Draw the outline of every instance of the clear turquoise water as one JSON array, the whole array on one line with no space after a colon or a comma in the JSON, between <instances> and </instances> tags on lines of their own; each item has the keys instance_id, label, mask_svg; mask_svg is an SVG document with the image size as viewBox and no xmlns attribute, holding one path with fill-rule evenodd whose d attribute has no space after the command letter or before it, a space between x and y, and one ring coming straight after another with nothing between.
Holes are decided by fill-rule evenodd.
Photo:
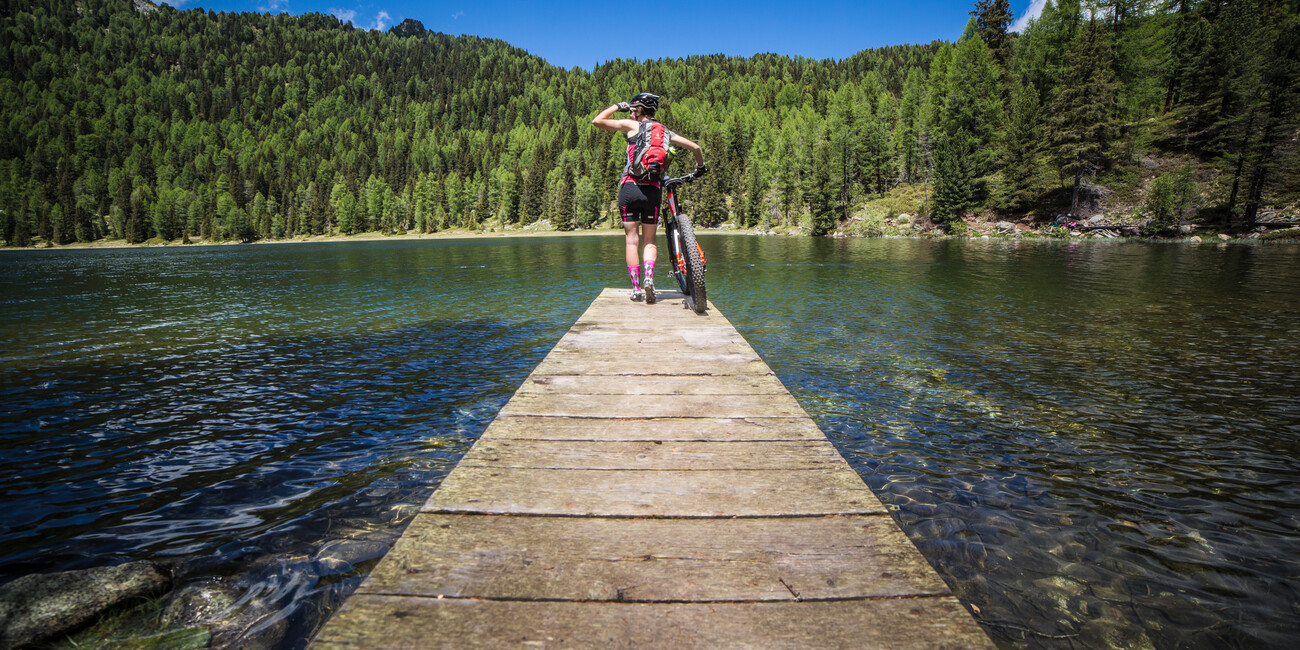
<instances>
[{"instance_id":1,"label":"clear turquoise water","mask_svg":"<svg viewBox=\"0 0 1300 650\"><path fill-rule=\"evenodd\" d=\"M711 297L797 396L997 642L1005 647L1287 647L1300 629L1300 434L1300 247L1079 242L844 240L705 235ZM288 633L281 645L295 648L365 574L431 490L602 287L624 284L619 237L372 242L178 249L8 252L0 256L0 512L0 579L148 557L176 562L183 581L218 577ZM347 562L330 561L330 550L355 541Z\"/></svg>"}]
</instances>

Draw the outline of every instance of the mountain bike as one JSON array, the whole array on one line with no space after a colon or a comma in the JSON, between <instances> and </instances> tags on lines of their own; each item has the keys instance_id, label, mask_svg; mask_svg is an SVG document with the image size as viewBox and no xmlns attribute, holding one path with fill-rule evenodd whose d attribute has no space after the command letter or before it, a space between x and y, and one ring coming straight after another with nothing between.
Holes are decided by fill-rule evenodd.
<instances>
[{"instance_id":1,"label":"mountain bike","mask_svg":"<svg viewBox=\"0 0 1300 650\"><path fill-rule=\"evenodd\" d=\"M680 213L677 197L677 192L682 185L695 181L698 175L694 172L681 177L665 179L663 183L668 209L666 214L664 231L668 241L669 255L673 269L673 275L685 297L685 307L692 309L699 314L705 314L708 305L705 284L705 259L703 251L698 243L689 216Z\"/></svg>"}]
</instances>

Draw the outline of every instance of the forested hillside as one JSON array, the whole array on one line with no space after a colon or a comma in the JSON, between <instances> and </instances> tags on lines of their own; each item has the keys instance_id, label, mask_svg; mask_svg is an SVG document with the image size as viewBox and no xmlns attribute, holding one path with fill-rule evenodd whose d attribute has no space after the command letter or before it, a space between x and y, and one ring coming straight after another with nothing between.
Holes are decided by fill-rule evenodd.
<instances>
[{"instance_id":1,"label":"forested hillside","mask_svg":"<svg viewBox=\"0 0 1300 650\"><path fill-rule=\"evenodd\" d=\"M0 23L0 239L13 246L120 238L132 242L160 239L250 240L320 234L502 228L547 219L559 229L605 225L624 153L622 140L590 126L597 110L644 90L665 96L661 120L702 145L713 173L690 188L691 210L703 224L804 225L820 235L894 195L955 232L967 216L980 213L1048 220L1071 209L1076 216L1118 205L1162 228L1187 218L1249 228L1262 207L1292 205L1297 196L1297 109L1300 99L1300 0L1125 0L1051 3L1023 34L1010 33L1007 0L981 0L959 41L871 49L839 62L767 54L744 59L715 56L642 62L618 59L588 71L559 69L504 42L432 33L410 20L384 33L356 29L332 17L181 11L136 0L9 0Z\"/></svg>"}]
</instances>

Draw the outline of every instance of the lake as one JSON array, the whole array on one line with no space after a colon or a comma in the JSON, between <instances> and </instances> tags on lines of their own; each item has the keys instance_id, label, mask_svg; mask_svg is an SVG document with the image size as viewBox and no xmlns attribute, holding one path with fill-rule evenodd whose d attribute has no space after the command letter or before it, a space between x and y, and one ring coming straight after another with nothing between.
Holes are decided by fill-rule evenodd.
<instances>
[{"instance_id":1,"label":"lake","mask_svg":"<svg viewBox=\"0 0 1300 650\"><path fill-rule=\"evenodd\" d=\"M1300 247L1291 245L989 240L850 239L705 235L710 297L797 397L998 644L1005 647L1289 647L1300 630ZM604 286L626 285L621 237L578 236L63 251L11 251L0 254L0 512L0 579L149 558L174 563L182 584L217 584L246 604L285 647L296 648L361 580L513 392Z\"/></svg>"}]
</instances>

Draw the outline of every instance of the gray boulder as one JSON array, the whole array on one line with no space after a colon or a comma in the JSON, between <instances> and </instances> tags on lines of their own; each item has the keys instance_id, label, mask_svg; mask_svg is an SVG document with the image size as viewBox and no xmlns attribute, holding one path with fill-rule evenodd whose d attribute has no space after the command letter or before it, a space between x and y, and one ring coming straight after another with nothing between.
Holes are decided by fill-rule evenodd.
<instances>
[{"instance_id":1,"label":"gray boulder","mask_svg":"<svg viewBox=\"0 0 1300 650\"><path fill-rule=\"evenodd\" d=\"M115 566L48 574L27 575L0 587L0 650L7 650L52 639L75 631L95 621L100 614L134 599L152 597L166 592L171 586L170 572L164 567L144 560Z\"/></svg>"}]
</instances>

